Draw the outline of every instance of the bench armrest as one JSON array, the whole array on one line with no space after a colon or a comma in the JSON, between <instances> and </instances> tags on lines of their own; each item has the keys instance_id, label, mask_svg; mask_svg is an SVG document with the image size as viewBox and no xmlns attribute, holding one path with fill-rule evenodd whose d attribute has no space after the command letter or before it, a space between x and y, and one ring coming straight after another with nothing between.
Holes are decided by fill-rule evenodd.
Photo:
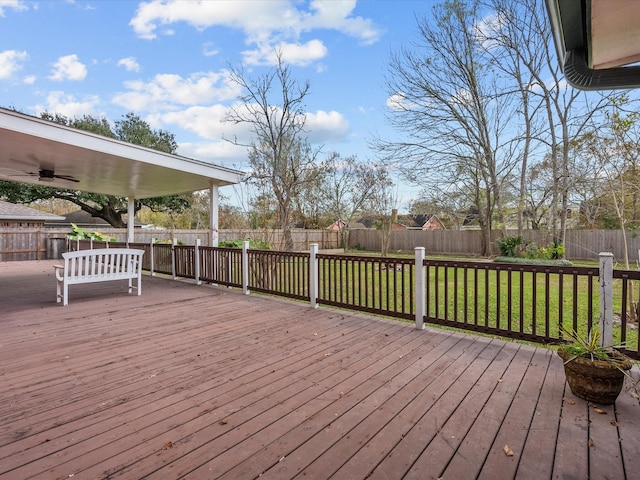
<instances>
[{"instance_id":1,"label":"bench armrest","mask_svg":"<svg viewBox=\"0 0 640 480\"><path fill-rule=\"evenodd\" d=\"M60 272L65 270L63 265L53 265L53 266L55 270L55 275L57 279L61 281L63 280L63 276L61 276Z\"/></svg>"}]
</instances>

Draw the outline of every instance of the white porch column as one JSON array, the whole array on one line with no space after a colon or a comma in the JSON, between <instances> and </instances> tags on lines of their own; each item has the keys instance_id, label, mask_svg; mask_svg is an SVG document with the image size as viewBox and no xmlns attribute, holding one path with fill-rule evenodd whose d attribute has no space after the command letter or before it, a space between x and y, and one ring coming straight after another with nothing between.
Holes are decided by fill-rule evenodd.
<instances>
[{"instance_id":1,"label":"white porch column","mask_svg":"<svg viewBox=\"0 0 640 480\"><path fill-rule=\"evenodd\" d=\"M135 197L128 197L127 223L127 242L134 242L134 227L135 205Z\"/></svg>"},{"instance_id":2,"label":"white porch column","mask_svg":"<svg viewBox=\"0 0 640 480\"><path fill-rule=\"evenodd\" d=\"M210 189L209 193L210 199L210 209L209 213L210 221L209 230L210 228L209 239L209 247L218 247L219 231L218 233L219 211L218 213L219 200L218 185L214 181L210 181Z\"/></svg>"}]
</instances>

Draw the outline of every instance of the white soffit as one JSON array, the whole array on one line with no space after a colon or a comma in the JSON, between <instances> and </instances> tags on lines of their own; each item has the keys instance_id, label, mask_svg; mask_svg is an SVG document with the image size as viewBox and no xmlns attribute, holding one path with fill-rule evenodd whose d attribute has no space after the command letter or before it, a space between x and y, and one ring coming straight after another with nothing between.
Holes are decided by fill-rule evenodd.
<instances>
[{"instance_id":1,"label":"white soffit","mask_svg":"<svg viewBox=\"0 0 640 480\"><path fill-rule=\"evenodd\" d=\"M169 195L208 189L212 183L221 186L239 183L242 179L242 172L200 161L161 152L79 130L4 109L0 109L0 179L125 197L146 198ZM39 178L42 169L54 176L43 181Z\"/></svg>"}]
</instances>

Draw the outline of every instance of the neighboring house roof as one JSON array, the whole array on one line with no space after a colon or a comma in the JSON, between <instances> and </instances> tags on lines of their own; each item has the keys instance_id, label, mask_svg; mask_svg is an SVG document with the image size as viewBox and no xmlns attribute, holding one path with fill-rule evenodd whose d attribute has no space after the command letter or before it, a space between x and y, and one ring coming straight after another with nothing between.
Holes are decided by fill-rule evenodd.
<instances>
[{"instance_id":1,"label":"neighboring house roof","mask_svg":"<svg viewBox=\"0 0 640 480\"><path fill-rule=\"evenodd\" d=\"M93 217L89 213L82 210L78 210L71 212L64 217L65 221L64 223L73 223L77 225L95 225L99 226L112 227L109 223L103 219L99 217Z\"/></svg>"},{"instance_id":2,"label":"neighboring house roof","mask_svg":"<svg viewBox=\"0 0 640 480\"><path fill-rule=\"evenodd\" d=\"M341 220L337 220L337 221L327 227L328 230L337 231L338 231L348 226L349 229L362 229L367 228L366 226L361 223L357 222L352 222L347 224L347 223Z\"/></svg>"},{"instance_id":3,"label":"neighboring house roof","mask_svg":"<svg viewBox=\"0 0 640 480\"><path fill-rule=\"evenodd\" d=\"M14 204L8 202L0 201L0 220L13 220L18 221L22 220L47 222L51 221L64 220L64 217L51 214L22 205Z\"/></svg>"}]
</instances>

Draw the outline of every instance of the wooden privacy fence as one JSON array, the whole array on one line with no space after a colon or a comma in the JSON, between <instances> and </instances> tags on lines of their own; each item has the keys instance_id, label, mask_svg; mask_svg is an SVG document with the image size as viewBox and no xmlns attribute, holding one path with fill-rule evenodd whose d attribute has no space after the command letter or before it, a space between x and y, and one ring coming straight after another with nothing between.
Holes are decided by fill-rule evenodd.
<instances>
[{"instance_id":1,"label":"wooden privacy fence","mask_svg":"<svg viewBox=\"0 0 640 480\"><path fill-rule=\"evenodd\" d=\"M446 255L481 256L482 248L480 232L476 230L399 230L391 232L389 251L411 252L417 247L424 247L428 255ZM618 230L569 230L566 235L565 252L566 258L572 260L597 260L600 252L612 252L616 261L620 262L624 259L622 231ZM359 247L371 251L380 251L381 245L381 234L379 230L365 229L354 229L349 232L349 247L354 248ZM537 230L526 230L523 236L526 240L533 242L539 247L547 246L551 242L552 238L549 232ZM626 232L630 261L634 262L638 260L638 252L640 248L640 236L633 232ZM492 238L494 242L492 249L497 256L499 251L495 242L503 236L502 231L492 231ZM518 235L516 230L508 230L507 235Z\"/></svg>"},{"instance_id":2,"label":"wooden privacy fence","mask_svg":"<svg viewBox=\"0 0 640 480\"><path fill-rule=\"evenodd\" d=\"M18 228L9 228L1 227L0 232L0 261L18 261L60 258L61 254L67 250L66 237L71 228L50 228L40 227ZM210 245L210 232L206 230L157 230L135 229L135 243L149 244L153 239L170 243L175 240L182 244L193 245L199 240L202 245ZM338 232L326 230L312 230L294 229L292 233L295 251L308 251L311 244L319 244L321 249L337 249L339 243ZM219 241L230 240L259 239L272 243L275 249L282 249L284 244L282 230L262 230L237 229L233 230L220 230L218 236ZM118 242L127 242L127 229L97 228L100 233L108 237L113 237ZM89 232L94 230L87 228Z\"/></svg>"},{"instance_id":3,"label":"wooden privacy fence","mask_svg":"<svg viewBox=\"0 0 640 480\"><path fill-rule=\"evenodd\" d=\"M607 344L624 342L620 350L638 359L638 302L640 298L640 271L613 270L613 255L605 252L599 256L600 267L583 267L513 264L488 262L427 260L423 246L416 248L414 258L391 258L322 254L314 244L308 252L288 252L249 249L249 242L244 242L243 249L203 247L198 242L191 246L130 243L129 248L145 248L143 267L153 274L164 273L173 277L194 279L197 284L205 282L239 288L246 294L253 291L307 301L314 307L326 305L415 321L417 329L429 323L518 339L546 343L563 341L563 327L583 332L598 325ZM71 242L73 248L105 247L103 242ZM110 249L128 245L110 243Z\"/></svg>"}]
</instances>

